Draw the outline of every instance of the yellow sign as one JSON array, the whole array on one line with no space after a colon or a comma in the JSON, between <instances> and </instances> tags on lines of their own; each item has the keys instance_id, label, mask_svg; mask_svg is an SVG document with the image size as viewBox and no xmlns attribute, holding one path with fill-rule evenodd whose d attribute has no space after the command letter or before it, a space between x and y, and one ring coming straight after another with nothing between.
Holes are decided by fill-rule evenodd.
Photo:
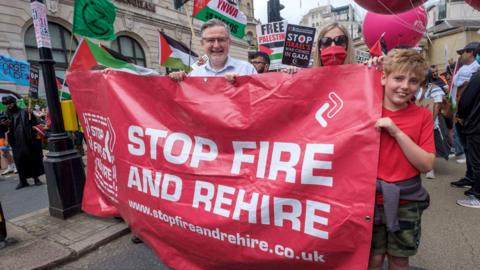
<instances>
[{"instance_id":1,"label":"yellow sign","mask_svg":"<svg viewBox=\"0 0 480 270\"><path fill-rule=\"evenodd\" d=\"M65 130L68 131L77 131L79 130L79 126L78 122L75 108L73 103L72 100L67 100L65 101L61 101L61 106L64 124Z\"/></svg>"}]
</instances>

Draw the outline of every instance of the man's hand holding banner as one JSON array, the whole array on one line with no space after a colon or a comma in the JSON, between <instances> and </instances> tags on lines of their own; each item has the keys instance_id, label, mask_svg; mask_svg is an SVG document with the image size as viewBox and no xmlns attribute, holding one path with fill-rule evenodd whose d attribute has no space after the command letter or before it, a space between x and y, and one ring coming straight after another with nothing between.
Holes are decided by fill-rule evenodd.
<instances>
[{"instance_id":1,"label":"man's hand holding banner","mask_svg":"<svg viewBox=\"0 0 480 270\"><path fill-rule=\"evenodd\" d=\"M120 215L126 220L134 232L152 247L165 263L176 269L366 269L370 247L379 142L379 132L374 129L374 123L381 115L382 92L378 73L360 65L345 65L304 70L294 75L279 73L240 77L233 85L220 78L188 77L183 83L177 83L165 76L140 76L110 69L97 71L77 70L69 74L68 82L84 128L88 144L88 174L82 207L86 212L100 216Z\"/></svg>"}]
</instances>

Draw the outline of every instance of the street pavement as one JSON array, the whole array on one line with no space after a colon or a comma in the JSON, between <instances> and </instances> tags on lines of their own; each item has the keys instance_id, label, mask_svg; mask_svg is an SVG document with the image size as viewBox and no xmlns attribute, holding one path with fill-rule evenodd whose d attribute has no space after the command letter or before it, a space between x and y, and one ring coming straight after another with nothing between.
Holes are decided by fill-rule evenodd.
<instances>
[{"instance_id":1,"label":"street pavement","mask_svg":"<svg viewBox=\"0 0 480 270\"><path fill-rule=\"evenodd\" d=\"M450 182L457 180L465 175L465 164L458 164L453 160L447 161L440 159L436 159L435 170L436 179L424 179L423 183L429 192L431 197L431 202L430 206L424 213L422 220L422 230L421 245L418 254L411 259L411 264L428 269L445 270L480 269L480 233L479 229L480 221L480 209L476 209L463 207L456 204L456 200L465 198L463 193L466 189L456 188L450 187Z\"/></svg>"},{"instance_id":2,"label":"street pavement","mask_svg":"<svg viewBox=\"0 0 480 270\"><path fill-rule=\"evenodd\" d=\"M37 186L33 185L27 188L16 190L15 189L18 183L18 179L17 174L11 174L4 176L0 176L0 199L5 216L7 220L44 208L48 207L48 203L47 186L45 185ZM45 184L45 176L41 176L40 179ZM30 178L30 184L32 181Z\"/></svg>"},{"instance_id":3,"label":"street pavement","mask_svg":"<svg viewBox=\"0 0 480 270\"><path fill-rule=\"evenodd\" d=\"M437 159L435 167L436 180L424 179L424 184L431 196L431 205L423 214L421 246L417 255L411 258L411 269L426 269L443 270L480 269L480 233L478 233L478 224L480 224L480 209L466 208L456 205L456 200L463 198L463 189L453 188L448 184L464 175L465 164L458 164L453 160L448 161ZM62 265L50 266L54 269L160 269L168 269L145 244L133 244L130 240L131 235L118 234L117 239L112 239L96 249L88 249L89 253L82 256L70 256L70 260L64 260ZM21 220L24 214L36 210L47 207L48 203L46 185L31 187L19 190L14 189L17 183L15 176L0 177L0 199L7 219ZM91 217L80 217L83 219Z\"/></svg>"},{"instance_id":4,"label":"street pavement","mask_svg":"<svg viewBox=\"0 0 480 270\"><path fill-rule=\"evenodd\" d=\"M145 243L137 244L131 243L131 234L129 234L117 239L93 252L92 252L77 260L54 269L59 270L79 270L83 269L98 270L108 270L112 269L119 270L169 270L154 253Z\"/></svg>"}]
</instances>

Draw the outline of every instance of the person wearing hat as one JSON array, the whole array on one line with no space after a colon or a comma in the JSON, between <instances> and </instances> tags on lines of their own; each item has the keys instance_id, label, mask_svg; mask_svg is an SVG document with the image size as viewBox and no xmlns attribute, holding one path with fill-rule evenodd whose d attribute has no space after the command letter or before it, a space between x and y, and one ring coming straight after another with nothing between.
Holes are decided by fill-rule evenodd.
<instances>
[{"instance_id":1,"label":"person wearing hat","mask_svg":"<svg viewBox=\"0 0 480 270\"><path fill-rule=\"evenodd\" d=\"M38 177L44 174L43 157L41 142L36 136L36 133L33 128L37 124L37 120L35 116L30 114L30 112L24 109L20 108L16 105L16 99L10 96L2 96L2 102L7 108L6 113L6 118L0 121L0 124L7 126L9 131L7 137L10 145L13 151L13 157L19 176L19 183L15 189L20 189L29 186L26 178L33 178L35 185L41 185L42 183Z\"/></svg>"},{"instance_id":2,"label":"person wearing hat","mask_svg":"<svg viewBox=\"0 0 480 270\"><path fill-rule=\"evenodd\" d=\"M465 191L464 193L467 197L461 200L457 200L457 204L468 207L480 209L480 70L471 76L470 80L458 103L457 110L457 118L462 127L462 134L465 138L467 162L467 175L469 178L471 188ZM476 61L480 62L480 47L477 51L477 57Z\"/></svg>"},{"instance_id":3,"label":"person wearing hat","mask_svg":"<svg viewBox=\"0 0 480 270\"><path fill-rule=\"evenodd\" d=\"M457 51L460 56L459 60L463 65L454 76L452 82L452 86L451 95L457 103L462 95L463 90L465 89L468 84L473 73L477 72L480 68L480 64L476 60L476 55L480 46L480 42L469 42L464 48ZM473 178L472 180L470 165L469 162L466 158L458 159L457 157L457 162L462 161L467 163L467 169L465 177L451 183L452 186L461 188L466 187L471 187ZM454 127L454 140L458 140L463 141L459 138L461 127L457 123ZM463 150L468 151L467 148Z\"/></svg>"},{"instance_id":4,"label":"person wearing hat","mask_svg":"<svg viewBox=\"0 0 480 270\"><path fill-rule=\"evenodd\" d=\"M480 42L471 42L462 49L456 51L460 56L460 61L463 65L454 76L453 83L454 87L460 88L466 86L472 75L474 73L480 68L480 65L475 61L477 47L480 47ZM462 94L458 91L458 98Z\"/></svg>"}]
</instances>

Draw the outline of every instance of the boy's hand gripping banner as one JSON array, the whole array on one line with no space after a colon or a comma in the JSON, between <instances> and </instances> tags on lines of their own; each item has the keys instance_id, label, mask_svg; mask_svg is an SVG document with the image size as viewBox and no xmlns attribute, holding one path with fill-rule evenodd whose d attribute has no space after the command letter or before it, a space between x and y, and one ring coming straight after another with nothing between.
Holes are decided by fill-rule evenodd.
<instances>
[{"instance_id":1,"label":"boy's hand gripping banner","mask_svg":"<svg viewBox=\"0 0 480 270\"><path fill-rule=\"evenodd\" d=\"M360 65L305 69L294 75L278 73L239 77L234 85L222 78L189 77L183 82L177 83L165 76L140 76L110 69L99 71L75 71L70 73L68 83L83 125L88 144L88 174L82 207L86 212L100 216L122 216L129 225L160 257L162 261L176 269L367 269L370 246L379 142L379 132L375 130L374 123L380 117L382 96L378 73Z\"/></svg>"}]
</instances>

